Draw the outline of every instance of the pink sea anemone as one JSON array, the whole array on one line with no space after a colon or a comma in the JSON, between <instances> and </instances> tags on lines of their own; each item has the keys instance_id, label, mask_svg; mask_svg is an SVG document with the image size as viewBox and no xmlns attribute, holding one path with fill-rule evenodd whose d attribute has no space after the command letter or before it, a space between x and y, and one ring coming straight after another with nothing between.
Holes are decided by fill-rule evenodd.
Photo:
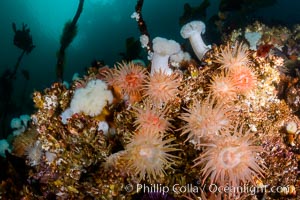
<instances>
[{"instance_id":1,"label":"pink sea anemone","mask_svg":"<svg viewBox=\"0 0 300 200\"><path fill-rule=\"evenodd\" d=\"M108 72L107 72L105 77L104 80L110 85L114 87L115 92L120 93L123 97L128 97L130 102L132 103L140 100L142 95L142 91L144 82L145 81L147 76L146 69L143 67L138 65L131 62L127 63L123 62L117 64L114 69L112 69Z\"/></svg>"},{"instance_id":2,"label":"pink sea anemone","mask_svg":"<svg viewBox=\"0 0 300 200\"><path fill-rule=\"evenodd\" d=\"M217 135L218 135L221 130L231 127L231 124L232 108L227 106L222 103L217 103L216 100L207 97L207 99L203 101L195 101L192 107L186 110L187 112L182 114L180 118L187 123L182 128L183 131L181 135L189 134L186 140L189 140L195 143L200 144L200 139L203 138L206 140L210 140Z\"/></svg>"},{"instance_id":3,"label":"pink sea anemone","mask_svg":"<svg viewBox=\"0 0 300 200\"><path fill-rule=\"evenodd\" d=\"M237 95L237 91L236 84L233 79L229 76L223 71L219 74L213 76L211 82L209 86L209 89L213 97L220 101L226 102L231 100L235 98Z\"/></svg>"},{"instance_id":4,"label":"pink sea anemone","mask_svg":"<svg viewBox=\"0 0 300 200\"><path fill-rule=\"evenodd\" d=\"M136 119L134 123L137 128L137 132L138 131L142 133L150 133L148 132L157 133L164 133L171 128L171 123L170 125L169 119L166 115L167 111L168 111L168 107L165 107L161 109L157 107L153 106L148 102L146 102L143 107L138 107L136 106L132 108L135 110Z\"/></svg>"},{"instance_id":5,"label":"pink sea anemone","mask_svg":"<svg viewBox=\"0 0 300 200\"><path fill-rule=\"evenodd\" d=\"M234 187L238 187L242 183L247 183L248 181L254 183L254 177L263 176L265 167L262 158L257 154L263 151L262 147L253 145L255 141L250 139L253 135L248 132L244 133L242 126L238 129L237 125L234 129L229 131L225 134L214 138L209 144L205 144L206 148L204 149L204 153L198 157L195 161L195 166L204 166L201 172L203 176L203 182L209 177L211 183L215 183L221 185L219 186L224 186L228 185Z\"/></svg>"},{"instance_id":6,"label":"pink sea anemone","mask_svg":"<svg viewBox=\"0 0 300 200\"><path fill-rule=\"evenodd\" d=\"M249 61L247 49L247 47L242 43L239 44L237 41L232 48L231 45L232 44L227 44L227 46L225 48L221 49L221 51L216 57L215 63L216 62L222 65L221 66L221 67L229 70L235 67L240 66L244 66L248 65Z\"/></svg>"},{"instance_id":7,"label":"pink sea anemone","mask_svg":"<svg viewBox=\"0 0 300 200\"><path fill-rule=\"evenodd\" d=\"M180 85L180 81L177 76L177 75L173 74L169 75L165 74L164 72L160 70L160 71L156 72L155 71L153 75L151 75L149 79L146 83L144 87L145 91L145 96L148 96L153 103L157 105L159 105L162 103L166 103L175 98L175 97L178 92L178 88Z\"/></svg>"},{"instance_id":8,"label":"pink sea anemone","mask_svg":"<svg viewBox=\"0 0 300 200\"><path fill-rule=\"evenodd\" d=\"M172 138L164 139L160 134L146 133L137 133L132 136L129 143L125 147L126 154L123 156L126 163L127 163L128 169L127 171L133 176L133 178L139 181L148 177L149 180L156 180L159 178L163 177L165 173L165 169L169 168L175 161L178 157L169 153L180 150L176 148L175 144L169 144L176 138Z\"/></svg>"},{"instance_id":9,"label":"pink sea anemone","mask_svg":"<svg viewBox=\"0 0 300 200\"><path fill-rule=\"evenodd\" d=\"M230 78L231 76L232 81L235 85L235 86L237 93L246 95L250 93L253 89L255 89L257 81L257 78L255 74L251 69L250 67L244 66L240 66L233 68L229 73Z\"/></svg>"}]
</instances>

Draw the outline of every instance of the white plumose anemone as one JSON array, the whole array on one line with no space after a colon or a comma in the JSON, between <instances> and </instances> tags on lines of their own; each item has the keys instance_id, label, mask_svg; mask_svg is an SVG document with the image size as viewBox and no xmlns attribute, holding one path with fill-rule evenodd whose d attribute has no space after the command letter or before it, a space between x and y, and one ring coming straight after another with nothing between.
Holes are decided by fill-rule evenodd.
<instances>
[{"instance_id":1,"label":"white plumose anemone","mask_svg":"<svg viewBox=\"0 0 300 200\"><path fill-rule=\"evenodd\" d=\"M176 41L172 40L168 40L164 38L158 37L157 37L153 39L153 54L151 64L151 75L152 75L156 72L162 71L163 72L168 75L172 74L172 69L170 69L168 65L170 56L177 53L181 50L180 46Z\"/></svg>"},{"instance_id":2,"label":"white plumose anemone","mask_svg":"<svg viewBox=\"0 0 300 200\"><path fill-rule=\"evenodd\" d=\"M201 60L206 52L210 49L210 46L207 46L204 42L201 36L201 35L205 33L206 28L204 23L201 21L193 21L186 24L182 27L180 32L181 36L185 39L189 39L191 45L195 54L199 60Z\"/></svg>"}]
</instances>

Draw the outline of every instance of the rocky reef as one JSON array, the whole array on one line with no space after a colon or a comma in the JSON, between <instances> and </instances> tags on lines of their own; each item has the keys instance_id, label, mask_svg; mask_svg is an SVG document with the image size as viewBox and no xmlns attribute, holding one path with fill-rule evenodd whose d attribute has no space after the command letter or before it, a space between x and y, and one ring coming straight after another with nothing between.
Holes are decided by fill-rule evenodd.
<instances>
[{"instance_id":1,"label":"rocky reef","mask_svg":"<svg viewBox=\"0 0 300 200\"><path fill-rule=\"evenodd\" d=\"M31 117L32 121L30 127L23 133L14 139L12 155L25 160L27 168L25 180L21 185L13 180L18 180L12 162L6 167L8 176L3 179L0 186L0 195L5 199L17 198L22 199L299 199L299 150L300 146L299 129L300 91L299 87L300 25L291 30L284 27L270 27L257 22L241 30L235 30L229 35L223 36L223 44L219 45L206 46L205 53L201 61L192 58L168 63L168 75L162 69L150 73L151 64L147 67L138 62L118 63L114 68L102 67L91 67L83 78L74 81L69 88L60 83L55 83L43 92L36 91L32 97L37 110Z\"/></svg>"}]
</instances>

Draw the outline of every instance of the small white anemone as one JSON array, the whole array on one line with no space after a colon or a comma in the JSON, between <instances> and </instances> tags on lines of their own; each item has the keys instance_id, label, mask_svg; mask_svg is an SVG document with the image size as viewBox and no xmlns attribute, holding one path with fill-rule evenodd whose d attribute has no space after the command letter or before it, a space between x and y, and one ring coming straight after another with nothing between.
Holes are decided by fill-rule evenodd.
<instances>
[{"instance_id":1,"label":"small white anemone","mask_svg":"<svg viewBox=\"0 0 300 200\"><path fill-rule=\"evenodd\" d=\"M9 144L6 139L1 139L0 142L0 156L5 157L6 157L5 154L6 149L8 152L12 152L11 151L9 147Z\"/></svg>"},{"instance_id":2,"label":"small white anemone","mask_svg":"<svg viewBox=\"0 0 300 200\"><path fill-rule=\"evenodd\" d=\"M258 32L246 32L245 35L246 40L248 41L250 45L249 49L253 50L257 50L257 47L256 47L258 43L262 36L262 34Z\"/></svg>"},{"instance_id":3,"label":"small white anemone","mask_svg":"<svg viewBox=\"0 0 300 200\"><path fill-rule=\"evenodd\" d=\"M146 48L148 45L149 41L149 37L146 35L144 34L140 36L140 40L141 46L142 48Z\"/></svg>"},{"instance_id":4,"label":"small white anemone","mask_svg":"<svg viewBox=\"0 0 300 200\"><path fill-rule=\"evenodd\" d=\"M28 123L31 119L30 115L25 114L23 115L22 115L19 117L25 127L29 126L28 125Z\"/></svg>"},{"instance_id":5,"label":"small white anemone","mask_svg":"<svg viewBox=\"0 0 300 200\"><path fill-rule=\"evenodd\" d=\"M103 134L107 136L109 131L109 124L105 121L101 121L98 123L98 127L97 130L99 131L103 131Z\"/></svg>"},{"instance_id":6,"label":"small white anemone","mask_svg":"<svg viewBox=\"0 0 300 200\"><path fill-rule=\"evenodd\" d=\"M67 124L69 118L71 118L74 113L73 112L71 108L68 108L63 112L62 113L60 116L62 120L63 125L64 124Z\"/></svg>"},{"instance_id":7,"label":"small white anemone","mask_svg":"<svg viewBox=\"0 0 300 200\"><path fill-rule=\"evenodd\" d=\"M10 124L12 129L18 129L22 127L22 122L20 118L14 118L12 119Z\"/></svg>"},{"instance_id":8,"label":"small white anemone","mask_svg":"<svg viewBox=\"0 0 300 200\"><path fill-rule=\"evenodd\" d=\"M21 115L20 118L14 118L12 119L10 124L12 129L13 129L13 135L15 136L19 135L25 131L27 126L27 123L29 123L25 121L27 120L26 117L23 115Z\"/></svg>"},{"instance_id":9,"label":"small white anemone","mask_svg":"<svg viewBox=\"0 0 300 200\"><path fill-rule=\"evenodd\" d=\"M205 24L201 21L193 21L186 24L182 27L180 32L181 36L185 39L189 39L191 45L195 54L199 60L201 60L206 52L211 48L210 45L208 46L205 44L201 36L201 34L204 34L206 29L205 28Z\"/></svg>"},{"instance_id":10,"label":"small white anemone","mask_svg":"<svg viewBox=\"0 0 300 200\"><path fill-rule=\"evenodd\" d=\"M180 67L180 63L184 61L190 61L191 57L189 53L187 52L179 51L179 52L170 56L170 62L173 67Z\"/></svg>"},{"instance_id":11,"label":"small white anemone","mask_svg":"<svg viewBox=\"0 0 300 200\"><path fill-rule=\"evenodd\" d=\"M74 73L72 77L72 81L75 81L80 79L80 77L79 73Z\"/></svg>"},{"instance_id":12,"label":"small white anemone","mask_svg":"<svg viewBox=\"0 0 300 200\"><path fill-rule=\"evenodd\" d=\"M168 40L164 38L158 37L157 37L153 39L153 52L151 68L151 75L155 74L153 73L155 72L159 72L160 70L166 74L169 75L173 74L172 73L172 69L170 69L168 65L170 55L178 53L181 50L180 46L176 41L172 40Z\"/></svg>"}]
</instances>

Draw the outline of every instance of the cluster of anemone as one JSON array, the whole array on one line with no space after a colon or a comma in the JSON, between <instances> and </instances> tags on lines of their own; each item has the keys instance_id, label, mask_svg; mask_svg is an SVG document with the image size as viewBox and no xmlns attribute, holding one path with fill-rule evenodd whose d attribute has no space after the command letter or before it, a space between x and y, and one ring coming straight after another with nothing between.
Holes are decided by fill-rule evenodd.
<instances>
[{"instance_id":1,"label":"cluster of anemone","mask_svg":"<svg viewBox=\"0 0 300 200\"><path fill-rule=\"evenodd\" d=\"M232 117L234 113L234 106L225 104L215 100L209 96L201 102L202 101L195 101L191 108L186 109L186 113L181 114L180 118L187 123L182 128L182 136L188 134L186 141L193 143L197 149L201 149L202 151L198 157L194 160L195 163L193 167L201 168L200 175L203 182L208 181L211 183L221 186L228 186L237 188L242 184L255 183L255 181L264 175L265 166L263 160L260 156L259 153L263 152L263 147L256 145L256 140L252 139L254 135L248 129L246 132L242 125L236 124L233 122ZM235 190L230 196L235 197L241 195L238 190L235 194Z\"/></svg>"},{"instance_id":2,"label":"cluster of anemone","mask_svg":"<svg viewBox=\"0 0 300 200\"><path fill-rule=\"evenodd\" d=\"M112 87L116 96L120 96L122 99L127 100L131 103L135 103L141 101L143 97L148 97L153 104L159 105L163 103L167 103L175 98L178 92L178 87L180 86L180 82L175 74L168 74L161 70L158 70L149 75L144 67L133 63L132 62L128 63L123 62L118 64L112 69L108 70L105 74L104 80L108 85Z\"/></svg>"},{"instance_id":3,"label":"cluster of anemone","mask_svg":"<svg viewBox=\"0 0 300 200\"><path fill-rule=\"evenodd\" d=\"M272 78L273 70L267 73L263 61L268 62L270 68L276 65L270 57L258 63L255 56L251 57L251 52L245 44L237 42L211 49L210 45L206 45L201 36L205 31L205 24L200 21L193 21L183 26L180 32L182 37L189 40L194 53L200 63L195 61L182 63L186 55L176 41L158 37L154 38L151 46L148 34L141 37L143 47L147 46L152 69L144 67L142 63L126 62L117 63L113 68L104 67L91 69L88 76L76 81L70 90L59 84L45 91L45 95L35 92L34 99L38 112L32 117L36 130L27 140L21 137L14 140L22 150L14 149L27 159L27 164L33 167L30 179L40 181L43 185L40 192L45 198L53 195L66 199L82 198L87 197L108 199L119 198L126 199L140 191L124 191L126 183L165 185L180 184L188 186L197 177L203 184L219 187L217 192L210 191L209 199L241 199L243 190L233 194L231 189L243 188L249 184L259 187L258 180L266 174L265 184L275 184L297 182L297 168L300 163L278 165L279 159L292 163L293 152L299 149L294 138L298 131L298 121L286 125L287 140L293 137L293 143L288 142L290 148L281 141L272 141L283 137L275 135L285 132L281 127L285 119L290 119L290 112L284 103L276 104L273 100L266 106L256 106L256 99L270 100L260 94L266 86L261 86L262 82ZM143 199L167 199L169 194L158 192L148 192L144 191ZM186 198L205 199L204 193L213 188L198 187L199 193L188 193ZM275 167L296 173L287 177L288 181L279 179ZM261 132L268 129L278 131L273 135L267 135L271 140L266 140ZM275 113L279 113L266 126L263 122ZM14 128L19 131L21 125L19 121L13 121ZM265 161L270 167L269 173L265 173ZM281 148L265 152L263 148L271 150L274 145ZM262 80L258 79L252 66L257 70ZM176 198L185 196L172 191ZM275 85L269 91L275 92ZM250 106L254 111L248 114ZM276 160L269 159L276 154ZM278 151L285 152L277 156ZM259 87L252 93L256 88L259 80ZM277 177L276 182L272 176ZM271 83L265 83L268 87ZM271 112L264 108L270 108ZM231 191L219 191L222 189Z\"/></svg>"},{"instance_id":4,"label":"cluster of anemone","mask_svg":"<svg viewBox=\"0 0 300 200\"><path fill-rule=\"evenodd\" d=\"M166 116L169 109L169 106L159 106L148 100L142 104L136 104L133 108L133 112L136 118L134 124L136 128L131 137L129 142L125 147L125 152L122 157L128 167L126 171L135 179L139 181L143 179L147 179L150 181L158 180L164 177L166 169L170 168L174 163L177 157L171 153L179 150L173 142L175 138L168 135L167 132L171 130L172 126L169 117Z\"/></svg>"},{"instance_id":5,"label":"cluster of anemone","mask_svg":"<svg viewBox=\"0 0 300 200\"><path fill-rule=\"evenodd\" d=\"M171 130L172 126L170 120L167 116L169 106L167 104L177 95L180 82L174 74L169 75L161 70L156 71L150 76L143 67L132 63L123 63L117 65L114 69L110 69L106 74L104 79L114 90L115 96L117 92L124 100L128 99L132 106L133 113L135 117L134 126L135 124L135 131L133 131L122 155L119 159L123 160L126 164L126 170L134 179L140 180L145 179L154 180L158 179L164 175L166 169L170 168L177 157L171 153L178 150L172 142L176 139L168 136L167 132Z\"/></svg>"},{"instance_id":6,"label":"cluster of anemone","mask_svg":"<svg viewBox=\"0 0 300 200\"><path fill-rule=\"evenodd\" d=\"M197 148L201 147L202 151L198 157L194 161L195 163L193 167L201 167L200 175L203 182L207 181L222 186L238 187L242 184L252 183L255 184L255 178L263 177L265 166L259 153L263 152L263 148L255 144L257 140L253 140L253 135L248 129L246 132L242 125L238 125L233 126L234 123L231 119L234 113L234 106L229 106L213 99L210 96L201 101L195 101L191 108L185 110L188 112L182 114L180 118L187 123L182 128L182 136L188 134L187 139L185 140L192 142L195 146ZM239 196L239 190L238 192L230 195L234 196Z\"/></svg>"},{"instance_id":7,"label":"cluster of anemone","mask_svg":"<svg viewBox=\"0 0 300 200\"><path fill-rule=\"evenodd\" d=\"M234 110L233 106L222 102L222 100L232 100L239 94L246 95L255 88L256 82L256 78L249 65L247 49L241 44L236 43L233 49L228 45L217 57L217 62L221 63L221 73L213 76L210 86L211 94L201 101L195 100L190 108L178 118L187 123L180 129L182 130L181 137L186 135L186 141L192 142L197 146L206 146L203 153L196 161L195 167L199 165L203 166L202 174L205 181L209 177L212 182L224 185L227 184L237 186L241 183L245 183L253 180L252 175L256 173L262 175L262 171L254 154L262 148L253 146L248 133L243 134L241 130L232 129L232 121ZM169 117L167 117L168 103L172 101L178 92L178 88L180 85L180 80L176 74L166 74L162 70L158 70L149 76L142 87L146 101L141 105L134 106L133 108L136 119L134 123L137 131L132 135L130 142L125 147L125 158L129 170L133 176L139 180L144 179L147 177L151 180L156 180L164 175L164 170L169 167L174 163L176 157L170 153L178 150L172 143L173 139L166 139L166 133L172 129ZM211 166L212 163L219 163L219 168ZM224 132L231 130L231 133L224 136ZM222 145L216 143L224 141ZM241 154L246 159L240 158Z\"/></svg>"},{"instance_id":8,"label":"cluster of anemone","mask_svg":"<svg viewBox=\"0 0 300 200\"><path fill-rule=\"evenodd\" d=\"M219 51L216 57L215 62L221 64L221 73L213 76L210 83L209 88L214 97L220 100L227 101L234 99L238 94L245 95L247 96L249 94L255 89L257 82L257 78L254 72L249 65L249 55L247 47L241 43L236 42L232 48L229 44Z\"/></svg>"},{"instance_id":9,"label":"cluster of anemone","mask_svg":"<svg viewBox=\"0 0 300 200\"><path fill-rule=\"evenodd\" d=\"M212 75L210 83L208 87L210 95L201 101L195 100L190 107L179 118L185 122L185 125L181 128L183 136L187 135L186 140L194 144L203 151L194 161L195 163L194 167L201 167L202 169L200 173L203 183L208 180L213 183L223 186L227 185L236 187L243 183L254 182L253 177L263 176L264 172L264 167L261 157L257 154L262 151L262 147L255 145L255 141L251 139L253 135L247 131L245 132L242 127L238 129L238 125L234 128L232 119L236 109L235 108L233 102L237 99L238 95L242 95L246 96L254 90L257 84L257 78L250 66L249 53L248 48L241 43L236 43L232 46L229 44L220 50L215 57L215 63L220 64L220 68L217 70L217 74Z\"/></svg>"},{"instance_id":10,"label":"cluster of anemone","mask_svg":"<svg viewBox=\"0 0 300 200\"><path fill-rule=\"evenodd\" d=\"M124 150L113 154L106 158L105 168L120 167L124 176L129 175L129 181L152 183L158 182L164 179L167 171L175 165L180 157L178 157L179 146L173 134L180 130L180 140L194 144L195 151L200 154L189 161L194 162L193 168L200 168L199 175L203 182L209 181L220 186L231 186L236 187L249 182L254 183L255 177L263 177L265 167L259 154L263 150L261 146L256 146L250 131L246 131L239 124L234 127L235 111L234 102L239 95L247 95L256 88L257 77L250 67L249 52L245 45L241 43L230 44L220 49L213 61L221 66L215 71L208 86L209 93L202 96L193 98L188 108L183 108L183 113L176 113L179 118L171 119L173 113L169 112L174 104L174 99L180 96L179 87L183 84L181 76L169 67L170 57L179 54L181 50L179 44L174 41L157 37L153 41L153 54L150 74L144 66L131 62L124 62L116 64L111 70L107 68L99 72L102 86L106 82L109 88L103 86L105 92L110 89L108 101L99 106L98 100L104 95L97 95L93 102L86 98L84 103L77 100L78 104L74 105L74 100L94 94L87 89L100 83L100 79L89 81L84 88L78 88L74 93L70 108L78 108L75 113L82 113L82 105L89 107L101 107L101 109L90 109L85 114L96 118L100 113L91 113L102 109L107 103L113 104L113 94L116 100L123 100L130 103L130 107L125 103L123 108L130 111L133 126L125 131L129 134L121 138ZM182 36L190 40L194 51L200 61L211 47L204 44L200 34L205 33L205 25L201 22L193 22L184 26L181 32ZM36 143L27 151L29 163L33 166L38 165L41 157L41 151L40 143ZM174 131L177 124L171 124L176 120L185 125ZM99 87L93 89L99 94ZM72 127L70 122L68 127ZM73 129L69 129L71 134Z\"/></svg>"},{"instance_id":11,"label":"cluster of anemone","mask_svg":"<svg viewBox=\"0 0 300 200\"><path fill-rule=\"evenodd\" d=\"M244 131L243 126L235 125L232 119L234 114L234 106L222 103L208 96L207 98L201 101L195 101L191 108L186 109L186 113L181 114L180 118L187 123L182 128L182 136L188 134L186 141L192 142L195 146L197 148L201 147L202 151L198 158L194 160L194 167L199 167L203 169L200 172L203 182L203 183L208 180L212 183L222 186L228 185L234 187L240 186L241 184L254 183L254 177L263 177L265 167L261 157L258 154L263 151L262 146L255 146L256 141L252 139L253 134L250 133L250 130ZM236 196L241 194L232 194Z\"/></svg>"},{"instance_id":12,"label":"cluster of anemone","mask_svg":"<svg viewBox=\"0 0 300 200\"><path fill-rule=\"evenodd\" d=\"M182 136L186 136L186 141L192 142L197 148L202 150L198 158L194 160L194 167L201 167L200 175L203 182L207 181L222 186L227 186L237 187L243 184L254 183L254 177L263 177L265 167L259 153L263 151L262 147L254 145L256 141L251 139L253 135L250 131L246 131L239 125L234 126L233 117L235 110L234 104L229 104L230 100L234 99L238 93L243 94L252 90L255 85L255 77L247 73L251 69L247 66L241 66L235 65L235 67L223 70L220 74L213 76L211 85L209 87L211 92L206 98L201 101L195 100L189 109L185 109L187 112L181 114L180 119L186 123L182 128ZM244 90L243 85L249 87ZM249 80L250 76L254 79ZM241 194L232 194L238 196Z\"/></svg>"}]
</instances>

